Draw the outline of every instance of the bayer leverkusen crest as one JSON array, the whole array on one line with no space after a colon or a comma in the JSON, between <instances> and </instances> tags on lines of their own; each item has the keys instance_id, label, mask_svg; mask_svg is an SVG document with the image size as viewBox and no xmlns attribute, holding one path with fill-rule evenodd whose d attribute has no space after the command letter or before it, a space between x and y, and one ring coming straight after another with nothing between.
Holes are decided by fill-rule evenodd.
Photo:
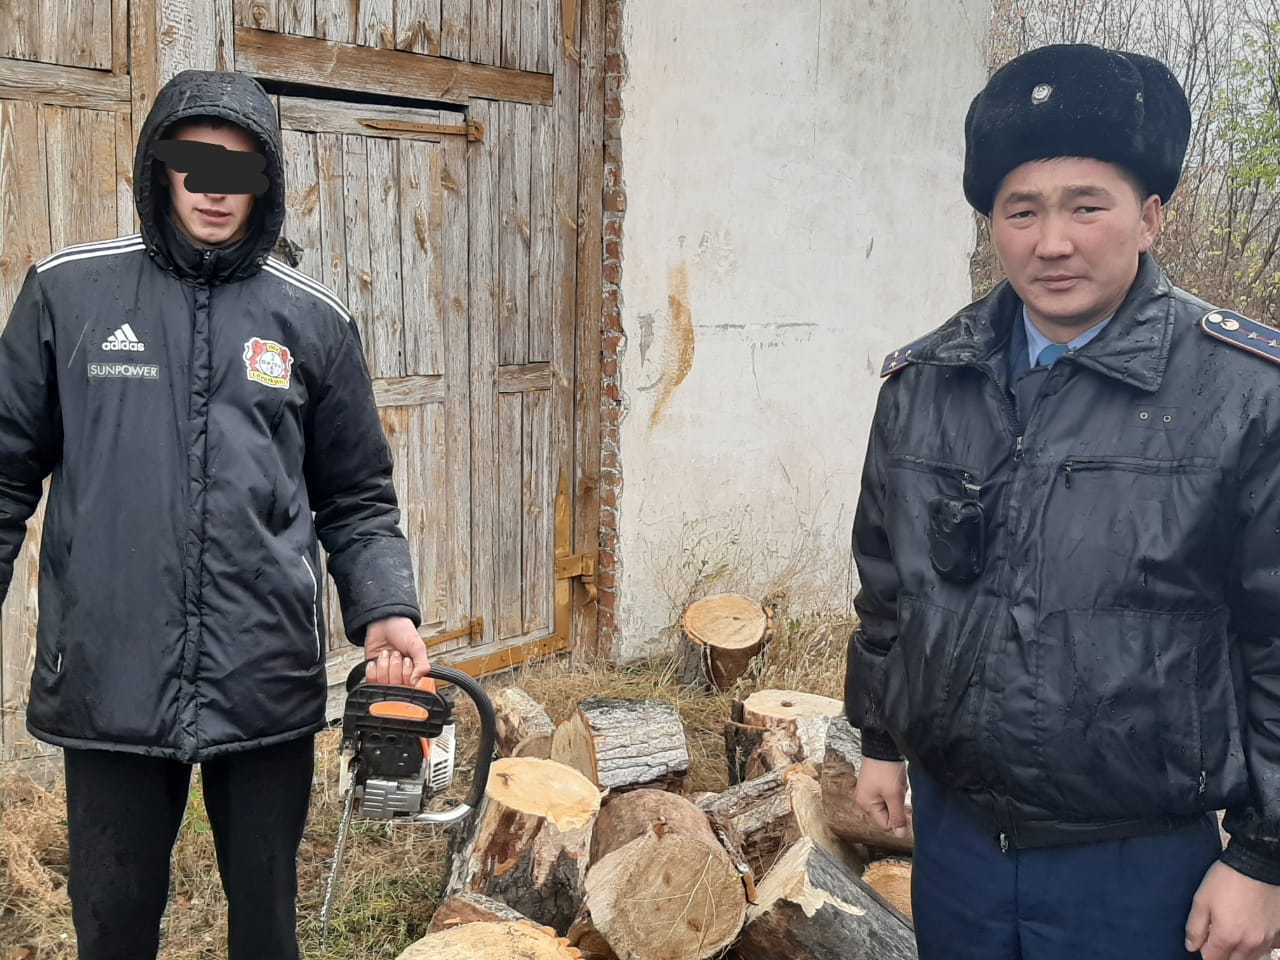
<instances>
[{"instance_id":1,"label":"bayer leverkusen crest","mask_svg":"<svg viewBox=\"0 0 1280 960\"><path fill-rule=\"evenodd\" d=\"M274 341L254 337L246 342L243 355L248 379L271 387L285 389L289 387L293 358L288 348Z\"/></svg>"}]
</instances>

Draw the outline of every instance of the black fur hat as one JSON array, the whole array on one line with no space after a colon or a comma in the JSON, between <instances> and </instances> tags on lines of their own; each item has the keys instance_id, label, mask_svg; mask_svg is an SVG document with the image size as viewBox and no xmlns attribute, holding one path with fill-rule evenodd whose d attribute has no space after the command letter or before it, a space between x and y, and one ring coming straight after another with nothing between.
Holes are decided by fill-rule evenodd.
<instances>
[{"instance_id":1,"label":"black fur hat","mask_svg":"<svg viewBox=\"0 0 1280 960\"><path fill-rule=\"evenodd\" d=\"M1119 164L1137 176L1147 190L1168 201L1179 181L1190 132L1190 110L1180 83L1162 63L1144 55L1108 50L1086 44L1042 46L1012 60L995 72L971 104L965 122L966 144L964 190L968 202L981 213L990 215L999 186L1008 173L1026 161L1059 157L1087 157Z\"/></svg>"}]
</instances>

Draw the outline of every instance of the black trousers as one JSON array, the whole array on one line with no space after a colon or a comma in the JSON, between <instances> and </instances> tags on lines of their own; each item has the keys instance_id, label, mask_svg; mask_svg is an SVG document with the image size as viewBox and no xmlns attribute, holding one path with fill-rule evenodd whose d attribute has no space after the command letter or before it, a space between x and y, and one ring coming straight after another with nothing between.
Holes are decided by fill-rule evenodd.
<instances>
[{"instance_id":1,"label":"black trousers","mask_svg":"<svg viewBox=\"0 0 1280 960\"><path fill-rule=\"evenodd\" d=\"M160 921L168 898L171 853L187 802L192 767L179 762L116 752L67 749L65 756L70 864L69 889L80 960L154 960L158 951ZM229 960L299 960L296 932L297 856L310 800L314 745L312 736L277 745L224 756L201 764L201 779L223 887L228 900Z\"/></svg>"}]
</instances>

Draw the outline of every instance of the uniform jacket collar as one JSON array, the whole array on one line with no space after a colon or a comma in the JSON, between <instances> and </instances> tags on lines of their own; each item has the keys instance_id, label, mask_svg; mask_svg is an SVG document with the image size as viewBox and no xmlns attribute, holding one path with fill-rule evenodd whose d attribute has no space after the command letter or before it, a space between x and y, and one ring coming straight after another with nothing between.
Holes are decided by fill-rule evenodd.
<instances>
[{"instance_id":1,"label":"uniform jacket collar","mask_svg":"<svg viewBox=\"0 0 1280 960\"><path fill-rule=\"evenodd\" d=\"M1172 287L1150 254L1142 254L1133 286L1105 330L1073 355L1075 363L1148 392L1158 391L1166 368L1174 323ZM914 360L933 363L982 366L991 369L1002 383L1006 376L1006 361L1013 324L1020 321L1022 302L1006 280L985 297L960 311L913 349Z\"/></svg>"}]
</instances>

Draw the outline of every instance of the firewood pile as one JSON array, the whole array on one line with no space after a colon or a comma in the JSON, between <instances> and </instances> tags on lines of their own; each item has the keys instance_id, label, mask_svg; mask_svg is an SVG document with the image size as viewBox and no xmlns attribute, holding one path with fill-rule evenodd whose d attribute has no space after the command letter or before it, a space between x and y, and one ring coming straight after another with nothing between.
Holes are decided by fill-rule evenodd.
<instances>
[{"instance_id":1,"label":"firewood pile","mask_svg":"<svg viewBox=\"0 0 1280 960\"><path fill-rule=\"evenodd\" d=\"M780 957L903 960L917 957L909 913L911 843L883 831L855 806L853 796L861 760L860 738L843 717L841 702L797 691L761 690L734 703L724 727L730 787L720 794L689 795L685 788L690 758L682 722L672 705L658 701L588 698L557 724L522 690L509 688L494 695L500 737L484 800L453 839L444 896L426 936L401 954L401 960L584 958L588 960L697 960L725 956L739 960ZM725 672L718 666L706 682L715 683Z\"/></svg>"}]
</instances>

